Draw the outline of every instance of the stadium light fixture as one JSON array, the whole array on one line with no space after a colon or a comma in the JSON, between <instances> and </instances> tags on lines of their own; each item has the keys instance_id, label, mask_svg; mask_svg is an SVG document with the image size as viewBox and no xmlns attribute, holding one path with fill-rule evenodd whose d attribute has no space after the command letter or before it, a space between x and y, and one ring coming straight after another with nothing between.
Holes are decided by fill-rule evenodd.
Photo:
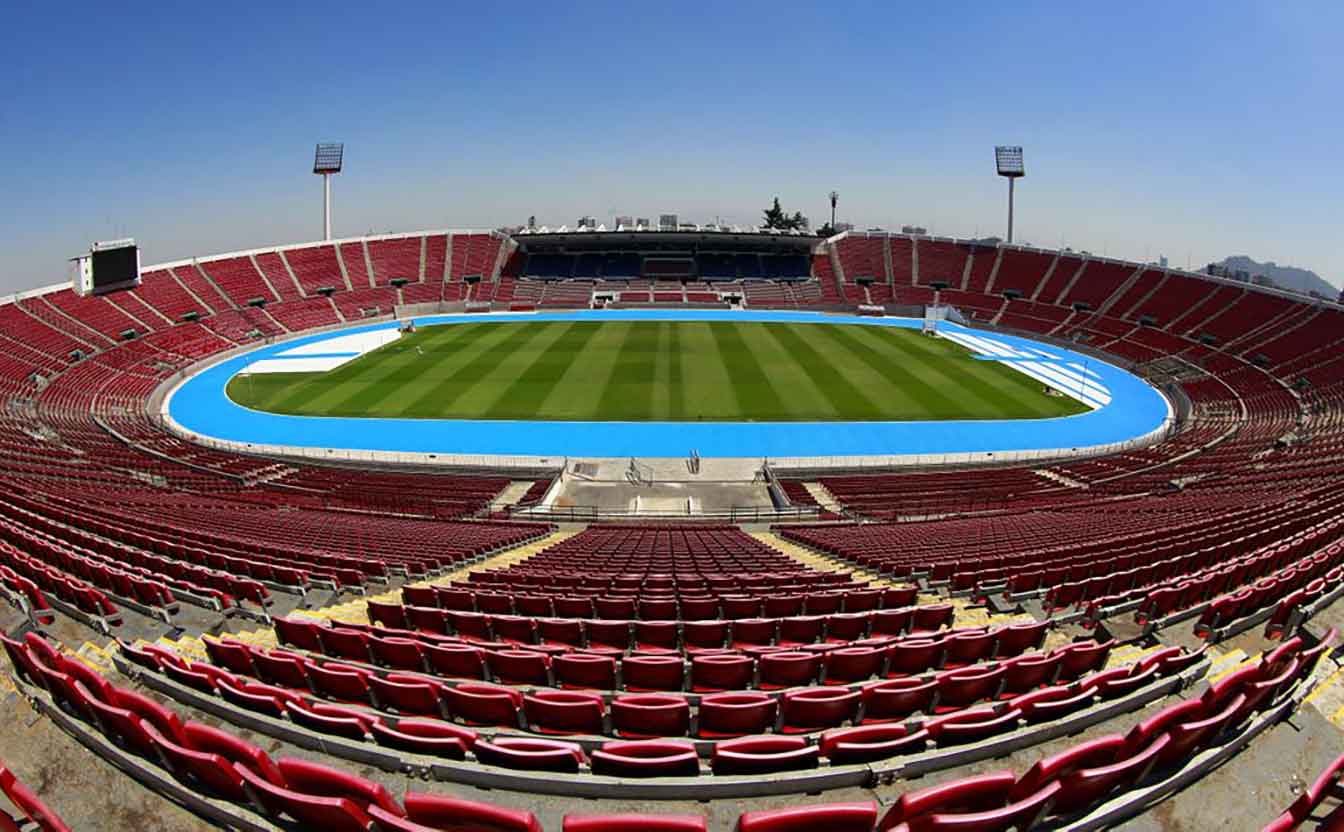
<instances>
[{"instance_id":1,"label":"stadium light fixture","mask_svg":"<svg viewBox=\"0 0 1344 832\"><path fill-rule=\"evenodd\" d=\"M343 164L343 143L317 143L315 151L313 173L323 177L324 200L323 205L323 239L328 240L332 239L331 228L331 192L330 177L334 174L341 172Z\"/></svg>"},{"instance_id":2,"label":"stadium light fixture","mask_svg":"<svg viewBox=\"0 0 1344 832\"><path fill-rule=\"evenodd\" d=\"M1013 232L1014 216L1013 212L1014 198L1014 186L1015 180L1025 175L1023 155L1023 148L1019 146L995 146L996 167L998 175L1007 178L1009 185L1007 242L1011 244L1013 240Z\"/></svg>"},{"instance_id":3,"label":"stadium light fixture","mask_svg":"<svg viewBox=\"0 0 1344 832\"><path fill-rule=\"evenodd\" d=\"M836 207L839 195L837 191L833 190L829 194L831 209L831 218L830 227L834 234L836 214Z\"/></svg>"}]
</instances>

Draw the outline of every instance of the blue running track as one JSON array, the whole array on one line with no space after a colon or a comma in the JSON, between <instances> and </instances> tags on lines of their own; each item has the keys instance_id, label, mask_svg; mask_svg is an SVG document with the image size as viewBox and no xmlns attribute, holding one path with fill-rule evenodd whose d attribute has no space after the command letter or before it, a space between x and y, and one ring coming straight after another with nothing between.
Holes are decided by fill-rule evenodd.
<instances>
[{"instance_id":1,"label":"blue running track","mask_svg":"<svg viewBox=\"0 0 1344 832\"><path fill-rule=\"evenodd\" d=\"M231 443L432 454L606 457L685 457L693 448L705 457L887 456L1028 451L1067 451L1124 442L1155 432L1172 416L1167 399L1136 376L1102 361L1021 337L939 322L939 330L950 337L964 335L988 345L981 353L986 360L1007 360L1065 380L1087 378L1077 389L1094 393L1102 406L1080 415L1032 420L876 422L701 423L695 422L562 422L495 420L447 420L293 416L254 411L232 402L224 393L228 381L252 362L354 332L397 327L394 321L291 339L229 358L189 378L173 392L165 405L171 420L190 433ZM583 320L759 321L920 327L920 320L832 315L811 312L684 310L610 310L545 313L442 315L414 319L418 327L469 322Z\"/></svg>"}]
</instances>

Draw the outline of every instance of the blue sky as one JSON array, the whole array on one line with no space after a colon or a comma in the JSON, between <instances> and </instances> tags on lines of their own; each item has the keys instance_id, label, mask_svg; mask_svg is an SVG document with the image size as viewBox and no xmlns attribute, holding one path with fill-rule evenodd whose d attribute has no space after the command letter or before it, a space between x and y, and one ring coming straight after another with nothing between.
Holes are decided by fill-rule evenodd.
<instances>
[{"instance_id":1,"label":"blue sky","mask_svg":"<svg viewBox=\"0 0 1344 832\"><path fill-rule=\"evenodd\" d=\"M194 4L20 4L8 10L0 41L0 159L0 292L57 282L65 277L65 260L95 239L136 236L148 262L320 237L320 180L309 172L314 141L345 140L347 170L335 180L335 234L523 223L529 214L553 226L590 215L678 213L693 221L755 222L770 196L821 221L831 188L841 193L839 217L862 227L916 223L948 236L1003 233L1005 184L993 175L993 144L1024 144L1029 174L1018 189L1018 240L1186 266L1237 253L1312 268L1338 285L1344 278L1340 223L1344 3L1154 2L1120 3L803 4L738 2L712 5L606 3Z\"/></svg>"}]
</instances>

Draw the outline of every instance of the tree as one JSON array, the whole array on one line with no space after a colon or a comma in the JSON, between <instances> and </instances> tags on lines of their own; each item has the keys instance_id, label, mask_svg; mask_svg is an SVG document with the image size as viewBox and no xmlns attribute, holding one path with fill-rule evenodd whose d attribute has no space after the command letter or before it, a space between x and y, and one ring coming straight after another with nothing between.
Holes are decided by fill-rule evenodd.
<instances>
[{"instance_id":1,"label":"tree","mask_svg":"<svg viewBox=\"0 0 1344 832\"><path fill-rule=\"evenodd\" d=\"M801 212L796 212L791 216L787 215L781 207L779 198L775 196L771 207L763 212L764 221L761 227L767 229L793 230L802 228L807 223Z\"/></svg>"}]
</instances>

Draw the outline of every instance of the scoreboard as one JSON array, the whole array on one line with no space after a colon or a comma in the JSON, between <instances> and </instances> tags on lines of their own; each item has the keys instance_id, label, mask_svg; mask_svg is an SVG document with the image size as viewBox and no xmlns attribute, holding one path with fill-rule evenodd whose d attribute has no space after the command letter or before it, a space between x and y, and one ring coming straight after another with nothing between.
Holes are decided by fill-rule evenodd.
<instances>
[{"instance_id":1,"label":"scoreboard","mask_svg":"<svg viewBox=\"0 0 1344 832\"><path fill-rule=\"evenodd\" d=\"M93 243L88 254L71 259L75 269L72 279L74 291L81 296L94 295L137 287L140 283L140 253L134 239Z\"/></svg>"}]
</instances>

